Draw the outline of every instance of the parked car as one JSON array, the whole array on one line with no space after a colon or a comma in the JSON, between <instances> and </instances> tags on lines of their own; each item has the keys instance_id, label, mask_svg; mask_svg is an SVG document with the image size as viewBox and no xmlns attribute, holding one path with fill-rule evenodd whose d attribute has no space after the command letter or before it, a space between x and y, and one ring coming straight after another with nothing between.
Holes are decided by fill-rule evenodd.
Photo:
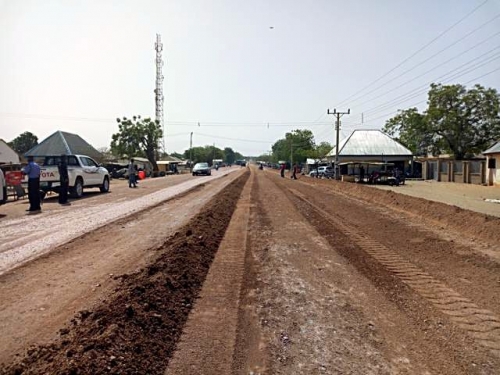
<instances>
[{"instance_id":1,"label":"parked car","mask_svg":"<svg viewBox=\"0 0 500 375\"><path fill-rule=\"evenodd\" d=\"M309 174L310 177L320 177L333 178L334 176L334 171L332 167L328 166L321 166L316 169L312 170Z\"/></svg>"},{"instance_id":2,"label":"parked car","mask_svg":"<svg viewBox=\"0 0 500 375\"><path fill-rule=\"evenodd\" d=\"M211 175L211 169L208 163L196 163L194 167L192 172L193 176L202 175Z\"/></svg>"},{"instance_id":3,"label":"parked car","mask_svg":"<svg viewBox=\"0 0 500 375\"><path fill-rule=\"evenodd\" d=\"M109 185L110 177L107 169L101 166L88 156L82 155L68 155L67 160L69 179L69 190L72 196L76 198L82 197L84 188L99 188L102 193L109 192ZM41 167L40 180L40 189L45 192L52 191L58 193L60 187L58 165L60 162L60 156L46 156ZM23 182L27 182L26 175Z\"/></svg>"}]
</instances>

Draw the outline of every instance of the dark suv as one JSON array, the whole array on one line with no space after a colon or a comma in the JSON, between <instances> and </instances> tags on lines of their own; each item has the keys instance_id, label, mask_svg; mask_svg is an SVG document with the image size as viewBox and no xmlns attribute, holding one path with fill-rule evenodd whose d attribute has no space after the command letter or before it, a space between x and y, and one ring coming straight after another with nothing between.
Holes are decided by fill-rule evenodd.
<instances>
[{"instance_id":1,"label":"dark suv","mask_svg":"<svg viewBox=\"0 0 500 375\"><path fill-rule=\"evenodd\" d=\"M193 176L202 175L211 175L211 169L208 164L209 163L197 163L194 167L192 172Z\"/></svg>"}]
</instances>

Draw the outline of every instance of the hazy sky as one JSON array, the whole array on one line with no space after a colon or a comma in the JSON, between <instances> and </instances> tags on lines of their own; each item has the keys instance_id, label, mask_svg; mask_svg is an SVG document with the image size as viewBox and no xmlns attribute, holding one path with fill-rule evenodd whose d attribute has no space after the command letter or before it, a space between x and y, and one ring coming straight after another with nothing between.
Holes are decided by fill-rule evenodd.
<instances>
[{"instance_id":1,"label":"hazy sky","mask_svg":"<svg viewBox=\"0 0 500 375\"><path fill-rule=\"evenodd\" d=\"M351 109L351 115L343 118L343 136L358 128L380 128L396 110L414 106L425 107L426 87L430 82L479 84L500 89L500 0L490 0L419 53L412 55L479 6L485 0L288 0L188 0L142 1L0 0L0 138L10 141L24 131L32 131L40 140L58 130L77 133L96 147L109 146L112 134L117 131L116 117L137 115L154 116L155 56L154 45L156 33L161 34L163 40L166 147L168 152L182 152L189 147L189 133L194 132L193 145L215 144L219 147L229 146L249 156L269 151L272 143L290 130L304 127L313 130L317 141L334 141L333 118L326 115L326 108ZM406 62L358 94L354 95L408 58Z\"/></svg>"}]
</instances>

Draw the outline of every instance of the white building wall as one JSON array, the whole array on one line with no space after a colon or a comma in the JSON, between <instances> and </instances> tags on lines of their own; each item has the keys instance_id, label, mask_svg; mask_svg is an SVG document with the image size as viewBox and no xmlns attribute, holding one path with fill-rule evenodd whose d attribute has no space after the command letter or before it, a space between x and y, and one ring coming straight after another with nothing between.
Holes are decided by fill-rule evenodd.
<instances>
[{"instance_id":1,"label":"white building wall","mask_svg":"<svg viewBox=\"0 0 500 375\"><path fill-rule=\"evenodd\" d=\"M487 154L486 171L486 175L487 185L492 186L492 185L496 186L500 186L500 154L489 154L488 156ZM490 158L491 159L496 159L496 168L488 168Z\"/></svg>"}]
</instances>

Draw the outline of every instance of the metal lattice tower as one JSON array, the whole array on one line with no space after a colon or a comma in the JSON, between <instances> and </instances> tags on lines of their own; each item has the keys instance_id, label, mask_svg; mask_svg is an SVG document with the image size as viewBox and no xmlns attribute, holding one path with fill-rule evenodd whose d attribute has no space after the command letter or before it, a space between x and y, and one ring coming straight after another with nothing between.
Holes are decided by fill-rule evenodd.
<instances>
[{"instance_id":1,"label":"metal lattice tower","mask_svg":"<svg viewBox=\"0 0 500 375\"><path fill-rule=\"evenodd\" d=\"M155 110L156 119L160 124L162 128L163 134L163 143L162 148L165 153L165 131L164 124L163 105L164 101L163 90L163 83L164 77L162 73L162 69L163 65L162 55L163 45L161 41L161 35L156 33L156 41L155 45L156 57L156 79L155 98L156 112Z\"/></svg>"}]
</instances>

